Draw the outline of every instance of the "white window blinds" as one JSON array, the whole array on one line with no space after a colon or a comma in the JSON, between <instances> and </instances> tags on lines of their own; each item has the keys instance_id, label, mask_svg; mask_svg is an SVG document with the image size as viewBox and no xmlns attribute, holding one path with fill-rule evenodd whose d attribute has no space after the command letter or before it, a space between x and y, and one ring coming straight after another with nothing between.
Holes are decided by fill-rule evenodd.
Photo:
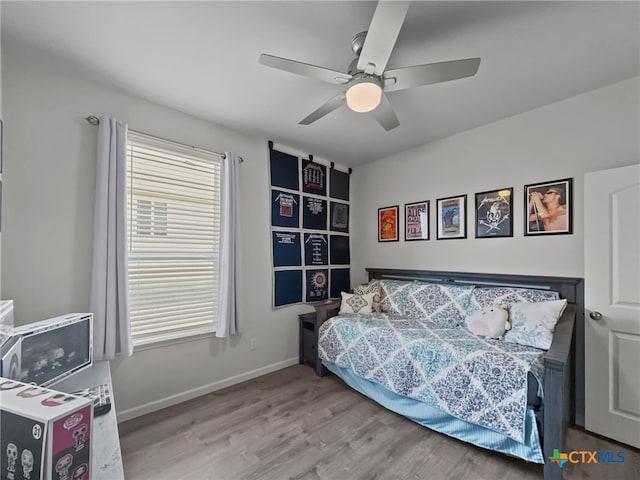
<instances>
[{"instance_id":1,"label":"white window blinds","mask_svg":"<svg viewBox=\"0 0 640 480\"><path fill-rule=\"evenodd\" d=\"M217 309L218 265L218 253L220 218L220 160L216 154L129 131L128 140L128 235L131 330L134 346L146 344L214 331Z\"/></svg>"}]
</instances>

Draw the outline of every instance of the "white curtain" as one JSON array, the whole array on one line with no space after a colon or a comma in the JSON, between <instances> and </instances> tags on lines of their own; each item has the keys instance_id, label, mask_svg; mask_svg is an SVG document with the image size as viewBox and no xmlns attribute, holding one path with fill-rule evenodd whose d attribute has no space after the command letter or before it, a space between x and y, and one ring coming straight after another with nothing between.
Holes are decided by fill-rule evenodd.
<instances>
[{"instance_id":1,"label":"white curtain","mask_svg":"<svg viewBox=\"0 0 640 480\"><path fill-rule=\"evenodd\" d=\"M108 360L116 357L132 355L132 344L130 328L129 309L127 230L126 150L127 146L127 125L104 115L99 122L96 176L92 278L91 284L90 309L94 316L93 333L93 352L95 360Z\"/></svg>"},{"instance_id":2,"label":"white curtain","mask_svg":"<svg viewBox=\"0 0 640 480\"><path fill-rule=\"evenodd\" d=\"M241 315L239 295L240 289L240 255L239 188L239 165L243 159L232 152L225 152L221 165L221 215L219 257L219 298L216 331L216 337L226 337L240 332L240 319Z\"/></svg>"}]
</instances>

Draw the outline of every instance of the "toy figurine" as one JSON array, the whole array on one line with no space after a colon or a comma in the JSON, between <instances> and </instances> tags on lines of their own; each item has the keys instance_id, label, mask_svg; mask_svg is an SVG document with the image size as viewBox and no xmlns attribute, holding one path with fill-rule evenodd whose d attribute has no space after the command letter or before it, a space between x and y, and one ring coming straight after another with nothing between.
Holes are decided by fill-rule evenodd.
<instances>
[{"instance_id":1,"label":"toy figurine","mask_svg":"<svg viewBox=\"0 0 640 480\"><path fill-rule=\"evenodd\" d=\"M41 374L43 369L45 369L48 365L48 359L47 355L42 355L40 356L39 356L35 363L33 368L35 376L36 375L37 376Z\"/></svg>"},{"instance_id":2,"label":"toy figurine","mask_svg":"<svg viewBox=\"0 0 640 480\"><path fill-rule=\"evenodd\" d=\"M30 480L30 475L33 469L34 460L32 452L27 449L23 449L21 457L21 462L23 470L23 476L25 480Z\"/></svg>"},{"instance_id":3,"label":"toy figurine","mask_svg":"<svg viewBox=\"0 0 640 480\"><path fill-rule=\"evenodd\" d=\"M51 369L62 367L62 361L65 355L64 349L60 347L52 349L48 351L48 358Z\"/></svg>"},{"instance_id":4,"label":"toy figurine","mask_svg":"<svg viewBox=\"0 0 640 480\"><path fill-rule=\"evenodd\" d=\"M18 450L15 444L11 443L8 443L6 452L7 454L8 463L7 472L15 472L15 464L18 457Z\"/></svg>"},{"instance_id":5,"label":"toy figurine","mask_svg":"<svg viewBox=\"0 0 640 480\"><path fill-rule=\"evenodd\" d=\"M73 456L70 454L66 454L57 461L55 468L56 473L58 473L60 480L67 480L69 477L69 470L72 465L73 461Z\"/></svg>"}]
</instances>

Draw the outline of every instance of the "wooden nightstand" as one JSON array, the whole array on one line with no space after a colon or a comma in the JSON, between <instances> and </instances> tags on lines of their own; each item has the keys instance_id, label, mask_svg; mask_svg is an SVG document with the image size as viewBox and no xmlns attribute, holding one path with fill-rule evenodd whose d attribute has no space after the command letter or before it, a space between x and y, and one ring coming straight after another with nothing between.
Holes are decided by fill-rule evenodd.
<instances>
[{"instance_id":1,"label":"wooden nightstand","mask_svg":"<svg viewBox=\"0 0 640 480\"><path fill-rule=\"evenodd\" d=\"M318 318L315 312L298 315L299 323L299 364L308 363L315 369L317 376L324 376L324 368L318 355L317 347L318 343L318 331L322 322L318 322Z\"/></svg>"}]
</instances>

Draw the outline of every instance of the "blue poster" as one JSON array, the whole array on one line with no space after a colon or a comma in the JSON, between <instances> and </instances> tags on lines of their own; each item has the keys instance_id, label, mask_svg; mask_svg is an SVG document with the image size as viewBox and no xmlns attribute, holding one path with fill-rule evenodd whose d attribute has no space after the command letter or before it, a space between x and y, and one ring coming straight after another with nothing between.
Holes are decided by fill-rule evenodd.
<instances>
[{"instance_id":1,"label":"blue poster","mask_svg":"<svg viewBox=\"0 0 640 480\"><path fill-rule=\"evenodd\" d=\"M299 228L299 208L300 196L297 194L292 194L282 191L273 189L271 193L272 199L272 209L271 214L272 222L272 226Z\"/></svg>"},{"instance_id":2,"label":"blue poster","mask_svg":"<svg viewBox=\"0 0 640 480\"><path fill-rule=\"evenodd\" d=\"M349 264L350 262L349 237L341 235L330 235L330 263L334 265L340 265Z\"/></svg>"},{"instance_id":3,"label":"blue poster","mask_svg":"<svg viewBox=\"0 0 640 480\"><path fill-rule=\"evenodd\" d=\"M330 274L330 298L334 299L337 298L341 298L341 292L343 291L348 292L350 289L350 269L346 268L342 268L340 269L331 269Z\"/></svg>"},{"instance_id":4,"label":"blue poster","mask_svg":"<svg viewBox=\"0 0 640 480\"><path fill-rule=\"evenodd\" d=\"M275 271L274 274L275 289L274 296L274 306L280 306L302 302L302 270L286 270L284 271Z\"/></svg>"},{"instance_id":5,"label":"blue poster","mask_svg":"<svg viewBox=\"0 0 640 480\"><path fill-rule=\"evenodd\" d=\"M328 239L326 234L304 233L305 253L305 265L328 265Z\"/></svg>"},{"instance_id":6,"label":"blue poster","mask_svg":"<svg viewBox=\"0 0 640 480\"><path fill-rule=\"evenodd\" d=\"M349 229L349 206L350 205L336 202L330 202L331 213L330 218L330 230L339 232L348 233Z\"/></svg>"},{"instance_id":7,"label":"blue poster","mask_svg":"<svg viewBox=\"0 0 640 480\"><path fill-rule=\"evenodd\" d=\"M302 178L303 192L310 193L322 196L326 196L327 189L326 188L326 166L307 160L302 160Z\"/></svg>"},{"instance_id":8,"label":"blue poster","mask_svg":"<svg viewBox=\"0 0 640 480\"><path fill-rule=\"evenodd\" d=\"M316 198L304 196L303 199L303 228L308 229L323 230L327 230L327 202L328 201Z\"/></svg>"},{"instance_id":9,"label":"blue poster","mask_svg":"<svg viewBox=\"0 0 640 480\"><path fill-rule=\"evenodd\" d=\"M299 164L298 157L286 154L275 150L270 150L270 163L271 185L292 190L299 190L298 166Z\"/></svg>"},{"instance_id":10,"label":"blue poster","mask_svg":"<svg viewBox=\"0 0 640 480\"><path fill-rule=\"evenodd\" d=\"M325 300L328 298L328 269L320 269L316 270L306 270L306 302L315 302Z\"/></svg>"},{"instance_id":11,"label":"blue poster","mask_svg":"<svg viewBox=\"0 0 640 480\"><path fill-rule=\"evenodd\" d=\"M288 266L302 266L301 254L300 232L291 232L273 231L272 234L273 256L273 267Z\"/></svg>"},{"instance_id":12,"label":"blue poster","mask_svg":"<svg viewBox=\"0 0 640 480\"><path fill-rule=\"evenodd\" d=\"M349 173L340 171L332 168L330 170L330 196L334 198L349 201Z\"/></svg>"}]
</instances>

